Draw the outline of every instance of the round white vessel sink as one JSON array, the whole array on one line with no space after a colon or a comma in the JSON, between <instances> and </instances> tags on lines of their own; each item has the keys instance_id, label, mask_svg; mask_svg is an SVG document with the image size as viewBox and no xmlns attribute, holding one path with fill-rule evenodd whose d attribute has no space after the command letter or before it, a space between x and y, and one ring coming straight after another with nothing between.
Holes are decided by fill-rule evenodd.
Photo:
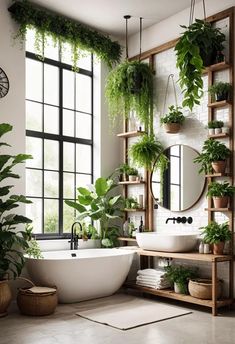
<instances>
[{"instance_id":1,"label":"round white vessel sink","mask_svg":"<svg viewBox=\"0 0 235 344\"><path fill-rule=\"evenodd\" d=\"M167 233L161 232L162 233L154 232L146 232L142 233L137 233L136 236L137 242L140 248L150 250L168 252L189 252L194 251L197 243L198 238L200 234L199 232L190 232L192 233L186 232L165 232Z\"/></svg>"}]
</instances>

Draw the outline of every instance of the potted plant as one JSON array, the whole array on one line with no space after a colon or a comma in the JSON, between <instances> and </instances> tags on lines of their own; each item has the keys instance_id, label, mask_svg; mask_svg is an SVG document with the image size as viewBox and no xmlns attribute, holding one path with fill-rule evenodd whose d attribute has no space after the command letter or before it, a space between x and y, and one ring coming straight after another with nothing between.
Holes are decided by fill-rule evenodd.
<instances>
[{"instance_id":1,"label":"potted plant","mask_svg":"<svg viewBox=\"0 0 235 344\"><path fill-rule=\"evenodd\" d=\"M227 208L228 206L229 198L232 197L235 191L235 187L230 185L228 182L219 183L217 182L211 182L208 186L207 198L208 197L212 197L215 209L216 208Z\"/></svg>"},{"instance_id":2,"label":"potted plant","mask_svg":"<svg viewBox=\"0 0 235 344\"><path fill-rule=\"evenodd\" d=\"M124 61L111 71L107 77L105 93L109 108L109 115L112 122L114 122L117 117L128 118L131 112L134 111L137 117L146 128L148 127L151 115L153 100L153 73L148 64L138 61Z\"/></svg>"},{"instance_id":3,"label":"potted plant","mask_svg":"<svg viewBox=\"0 0 235 344\"><path fill-rule=\"evenodd\" d=\"M160 121L163 126L164 124L165 131L168 133L178 133L180 130L181 125L182 125L185 120L185 117L182 112L180 107L171 105L170 107L169 105L169 111L167 114L162 117Z\"/></svg>"},{"instance_id":4,"label":"potted plant","mask_svg":"<svg viewBox=\"0 0 235 344\"><path fill-rule=\"evenodd\" d=\"M213 254L223 254L224 246L226 241L230 241L232 237L231 231L230 231L229 227L228 222L225 222L221 224L219 224L216 222L211 222L206 226L199 229L203 229L202 233L204 236L204 242L209 244L213 244Z\"/></svg>"},{"instance_id":5,"label":"potted plant","mask_svg":"<svg viewBox=\"0 0 235 344\"><path fill-rule=\"evenodd\" d=\"M216 102L220 101L229 100L231 95L232 87L233 86L229 83L223 82L219 82L212 85L210 86L208 90L208 91L211 95L214 102L214 99Z\"/></svg>"},{"instance_id":6,"label":"potted plant","mask_svg":"<svg viewBox=\"0 0 235 344\"><path fill-rule=\"evenodd\" d=\"M31 156L24 154L12 155L0 154L0 183L1 181L0 194L1 197L0 202L0 280L0 317L7 314L7 309L11 301L11 291L7 281L11 278L15 278L19 276L24 265L25 260L22 251L28 248L28 235L22 230L18 231L15 230L19 225L32 222L31 220L19 214L14 214L12 210L19 207L20 203L32 203L21 195L9 195L10 191L13 187L13 185L7 185L6 180L9 178L21 178L12 171L15 166L21 163L24 163L26 159L31 158ZM12 126L3 122L0 126L0 137L9 132L12 131ZM9 146L7 143L0 143L0 146Z\"/></svg>"},{"instance_id":7,"label":"potted plant","mask_svg":"<svg viewBox=\"0 0 235 344\"><path fill-rule=\"evenodd\" d=\"M201 164L201 169L200 167L199 173L203 172L208 173L212 173L213 169L216 173L220 173L224 174L226 168L227 160L231 153L229 149L226 146L226 145L218 141L214 140L211 138L205 141L202 149L202 153L194 159L194 162Z\"/></svg>"},{"instance_id":8,"label":"potted plant","mask_svg":"<svg viewBox=\"0 0 235 344\"><path fill-rule=\"evenodd\" d=\"M217 51L222 52L224 48L223 43L225 40L225 35L221 32L219 28L213 27L212 24L203 20L196 19L195 22L188 27L182 26L185 30L175 47L177 61L176 65L180 72L179 75L179 81L184 93L183 107L188 106L192 110L193 106L200 103L200 99L203 93L203 87L202 74L204 67L205 67L215 62Z\"/></svg>"},{"instance_id":9,"label":"potted plant","mask_svg":"<svg viewBox=\"0 0 235 344\"><path fill-rule=\"evenodd\" d=\"M118 173L119 181L126 181L128 180L127 175L128 177L128 173L130 169L130 166L126 163L124 163L120 165L115 171L117 171L119 174Z\"/></svg>"},{"instance_id":10,"label":"potted plant","mask_svg":"<svg viewBox=\"0 0 235 344\"><path fill-rule=\"evenodd\" d=\"M135 198L133 197L129 197L125 199L125 208L126 210L131 209L137 209L139 208L139 204Z\"/></svg>"},{"instance_id":11,"label":"potted plant","mask_svg":"<svg viewBox=\"0 0 235 344\"><path fill-rule=\"evenodd\" d=\"M188 283L189 279L191 279L197 277L197 268L193 268L185 266L179 265L170 265L166 267L165 266L166 275L166 279L171 283L174 285L174 289L175 293L186 294L188 294Z\"/></svg>"},{"instance_id":12,"label":"potted plant","mask_svg":"<svg viewBox=\"0 0 235 344\"><path fill-rule=\"evenodd\" d=\"M138 170L134 168L129 168L128 173L127 171L129 181L136 181L138 178Z\"/></svg>"},{"instance_id":13,"label":"potted plant","mask_svg":"<svg viewBox=\"0 0 235 344\"><path fill-rule=\"evenodd\" d=\"M83 222L81 223L82 229L77 233L78 235L78 241L79 247L80 249L87 248L85 249L92 248L99 248L100 246L100 238L98 233L96 229L93 225Z\"/></svg>"},{"instance_id":14,"label":"potted plant","mask_svg":"<svg viewBox=\"0 0 235 344\"><path fill-rule=\"evenodd\" d=\"M113 247L119 244L117 238L118 237L120 228L112 222L123 218L124 201L122 195L112 196L110 195L111 191L117 186L112 179L98 178L93 186L92 184L91 188L78 187L78 193L77 202L66 200L65 202L67 205L72 207L79 212L78 221L81 221L87 218L93 221L98 221L99 224L101 243L103 247Z\"/></svg>"},{"instance_id":15,"label":"potted plant","mask_svg":"<svg viewBox=\"0 0 235 344\"><path fill-rule=\"evenodd\" d=\"M25 228L25 232L27 236L28 247L25 249L25 253L30 257L36 258L38 259L43 258L40 247L37 240L33 238L33 226L30 224L26 224Z\"/></svg>"},{"instance_id":16,"label":"potted plant","mask_svg":"<svg viewBox=\"0 0 235 344\"><path fill-rule=\"evenodd\" d=\"M209 135L220 134L222 132L222 128L224 125L223 121L219 121L213 120L208 122L208 133Z\"/></svg>"}]
</instances>

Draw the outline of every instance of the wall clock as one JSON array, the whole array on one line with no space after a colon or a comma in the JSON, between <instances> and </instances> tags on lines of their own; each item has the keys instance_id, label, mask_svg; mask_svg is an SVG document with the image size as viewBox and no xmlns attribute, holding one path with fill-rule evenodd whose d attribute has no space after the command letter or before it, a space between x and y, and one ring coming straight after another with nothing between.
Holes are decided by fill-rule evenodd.
<instances>
[{"instance_id":1,"label":"wall clock","mask_svg":"<svg viewBox=\"0 0 235 344\"><path fill-rule=\"evenodd\" d=\"M3 69L0 68L0 98L2 98L7 95L7 94L9 90L9 82L8 78L6 74L3 70Z\"/></svg>"}]
</instances>

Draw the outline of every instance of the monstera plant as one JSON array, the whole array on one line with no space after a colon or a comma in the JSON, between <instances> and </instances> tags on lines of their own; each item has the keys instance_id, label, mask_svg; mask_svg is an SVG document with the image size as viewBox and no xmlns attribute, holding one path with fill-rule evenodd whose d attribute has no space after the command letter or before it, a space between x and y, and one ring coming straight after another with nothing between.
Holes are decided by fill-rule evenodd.
<instances>
[{"instance_id":1,"label":"monstera plant","mask_svg":"<svg viewBox=\"0 0 235 344\"><path fill-rule=\"evenodd\" d=\"M121 195L113 196L109 193L117 186L112 179L98 178L95 183L90 189L82 187L78 187L78 196L76 202L67 200L65 202L67 205L72 207L79 212L78 219L79 221L83 220L87 218L93 221L98 221L100 226L100 232L101 242L103 247L112 247L118 244L117 238L119 234L119 228L114 222L115 220L122 219L123 215L124 203L123 197Z\"/></svg>"}]
</instances>

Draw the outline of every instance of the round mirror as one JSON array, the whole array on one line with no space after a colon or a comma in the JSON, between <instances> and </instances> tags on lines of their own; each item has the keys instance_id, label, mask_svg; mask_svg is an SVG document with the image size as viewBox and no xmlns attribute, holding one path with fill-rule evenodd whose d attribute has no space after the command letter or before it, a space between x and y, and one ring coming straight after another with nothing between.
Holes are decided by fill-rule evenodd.
<instances>
[{"instance_id":1,"label":"round mirror","mask_svg":"<svg viewBox=\"0 0 235 344\"><path fill-rule=\"evenodd\" d=\"M172 211L183 211L192 207L200 198L204 189L205 183L205 176L198 174L199 165L192 161L200 154L198 152L189 146L183 145L174 145L167 148L164 152L164 159L157 159L154 166L151 176L151 189L153 197L158 204L163 207Z\"/></svg>"}]
</instances>

